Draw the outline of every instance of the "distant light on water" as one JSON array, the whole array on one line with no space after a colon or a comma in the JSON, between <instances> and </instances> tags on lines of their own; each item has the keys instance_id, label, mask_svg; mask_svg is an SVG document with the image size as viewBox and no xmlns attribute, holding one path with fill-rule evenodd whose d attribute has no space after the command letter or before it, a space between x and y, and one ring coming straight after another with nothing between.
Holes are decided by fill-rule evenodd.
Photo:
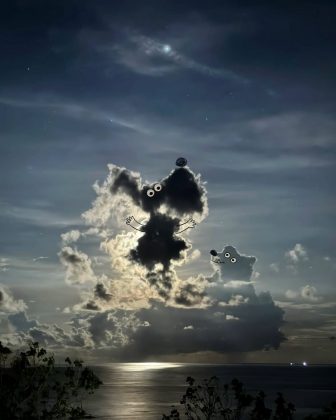
<instances>
[{"instance_id":1,"label":"distant light on water","mask_svg":"<svg viewBox=\"0 0 336 420\"><path fill-rule=\"evenodd\" d=\"M122 363L118 364L118 368L119 368L124 371L131 371L138 372L152 370L157 370L170 368L174 368L178 367L183 366L183 363L174 363L152 362L145 362L143 363Z\"/></svg>"},{"instance_id":2,"label":"distant light on water","mask_svg":"<svg viewBox=\"0 0 336 420\"><path fill-rule=\"evenodd\" d=\"M305 361L301 364L304 366L308 366L307 362Z\"/></svg>"}]
</instances>

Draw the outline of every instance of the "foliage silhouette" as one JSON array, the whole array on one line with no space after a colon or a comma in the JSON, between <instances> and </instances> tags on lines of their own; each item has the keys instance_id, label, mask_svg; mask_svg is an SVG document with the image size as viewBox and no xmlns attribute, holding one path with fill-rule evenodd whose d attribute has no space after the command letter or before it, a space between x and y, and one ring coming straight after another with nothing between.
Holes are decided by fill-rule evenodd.
<instances>
[{"instance_id":1,"label":"foliage silhouette","mask_svg":"<svg viewBox=\"0 0 336 420\"><path fill-rule=\"evenodd\" d=\"M40 347L38 342L30 343L27 350L13 355L10 364L7 368L6 363L13 351L0 343L0 419L5 420L48 420L65 418L72 419L79 419L88 416L82 406L82 399L85 393L92 394L102 383L98 377L88 368L83 366L83 361L79 360L72 361L68 356L65 360L66 367L56 367L53 355L48 353L45 349Z\"/></svg>"},{"instance_id":2,"label":"foliage silhouette","mask_svg":"<svg viewBox=\"0 0 336 420\"><path fill-rule=\"evenodd\" d=\"M184 410L184 415L182 416L177 408L173 407L169 415L163 415L162 420L210 420L214 419L233 420L238 420L248 418L251 420L292 420L295 409L294 405L285 401L285 400L280 392L275 401L275 409L272 417L273 410L265 406L265 394L262 390L255 397L249 394L245 391L241 382L234 378L230 384L226 384L222 385L217 377L214 376L209 379L203 380L201 384L197 384L191 376L187 378L188 387L180 402L183 406Z\"/></svg>"},{"instance_id":3,"label":"foliage silhouette","mask_svg":"<svg viewBox=\"0 0 336 420\"><path fill-rule=\"evenodd\" d=\"M305 416L305 420L336 420L336 401L333 401L328 407L324 408L323 413L315 415L310 415L306 417Z\"/></svg>"}]
</instances>

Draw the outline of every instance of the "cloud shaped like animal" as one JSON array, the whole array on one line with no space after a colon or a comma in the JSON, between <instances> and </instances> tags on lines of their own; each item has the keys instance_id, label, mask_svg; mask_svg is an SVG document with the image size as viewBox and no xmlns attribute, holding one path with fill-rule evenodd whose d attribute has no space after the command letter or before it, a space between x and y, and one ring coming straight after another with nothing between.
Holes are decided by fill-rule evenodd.
<instances>
[{"instance_id":1,"label":"cloud shaped like animal","mask_svg":"<svg viewBox=\"0 0 336 420\"><path fill-rule=\"evenodd\" d=\"M148 270L147 277L150 284L156 288L161 296L168 299L172 285L172 281L175 277L172 270L172 264L182 259L182 252L191 247L180 234L189 228L195 227L195 221L191 218L197 214L201 220L206 214L207 208L206 191L199 177L194 174L188 167L177 167L166 177L152 184L142 184L138 175L126 169L113 166L110 189L112 195L125 194L132 200L133 205L148 214L148 220L142 223L137 221L132 215L126 219L128 225L144 234L138 239L136 247L130 250L128 256L133 261L142 265Z\"/></svg>"},{"instance_id":2,"label":"cloud shaped like animal","mask_svg":"<svg viewBox=\"0 0 336 420\"><path fill-rule=\"evenodd\" d=\"M212 260L214 263L218 264L220 270L221 276L223 280L238 280L249 281L251 277L253 270L253 266L256 262L256 258L252 256L246 256L238 252L235 247L229 245L224 247L224 248L220 253L215 250L211 250Z\"/></svg>"}]
</instances>

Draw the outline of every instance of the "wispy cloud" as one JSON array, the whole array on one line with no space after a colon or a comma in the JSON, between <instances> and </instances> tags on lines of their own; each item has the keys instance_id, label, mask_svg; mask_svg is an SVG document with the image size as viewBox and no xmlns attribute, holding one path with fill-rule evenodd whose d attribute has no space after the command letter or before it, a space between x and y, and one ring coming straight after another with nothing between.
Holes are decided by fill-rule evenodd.
<instances>
[{"instance_id":1,"label":"wispy cloud","mask_svg":"<svg viewBox=\"0 0 336 420\"><path fill-rule=\"evenodd\" d=\"M83 221L79 218L70 218L66 216L44 208L24 207L20 207L8 204L9 203L1 203L0 216L13 219L36 226L45 227L65 227L73 225L82 225Z\"/></svg>"},{"instance_id":2,"label":"wispy cloud","mask_svg":"<svg viewBox=\"0 0 336 420\"><path fill-rule=\"evenodd\" d=\"M45 95L43 96L38 96L30 97L27 99L15 97L0 97L0 104L12 107L31 109L37 109L43 112L50 112L62 115L68 117L81 120L88 120L109 123L141 133L148 133L148 129L144 126L140 124L135 119L131 120L131 115L129 120L123 118L119 116L113 111L102 110L91 105L75 103L62 99Z\"/></svg>"},{"instance_id":3,"label":"wispy cloud","mask_svg":"<svg viewBox=\"0 0 336 420\"><path fill-rule=\"evenodd\" d=\"M203 63L182 52L176 42L176 39L172 39L172 43L165 43L155 37L146 36L135 31L123 31L123 37L114 43L109 42L105 39L87 40L95 50L108 57L114 62L121 64L136 73L145 75L158 77L184 69L190 70L210 77L229 80L239 83L248 83L247 79L233 71L226 68L217 68Z\"/></svg>"}]
</instances>

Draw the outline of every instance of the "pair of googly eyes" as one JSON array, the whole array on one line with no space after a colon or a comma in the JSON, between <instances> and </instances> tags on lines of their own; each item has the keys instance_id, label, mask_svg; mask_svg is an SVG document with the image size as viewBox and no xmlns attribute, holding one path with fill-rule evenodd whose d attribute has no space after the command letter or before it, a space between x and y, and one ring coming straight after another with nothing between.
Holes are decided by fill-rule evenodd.
<instances>
[{"instance_id":1,"label":"pair of googly eyes","mask_svg":"<svg viewBox=\"0 0 336 420\"><path fill-rule=\"evenodd\" d=\"M237 263L235 262L237 261L235 257L233 257L229 260L233 263ZM230 258L231 254L230 256L230 252L229 254L228 252L224 254L225 258Z\"/></svg>"},{"instance_id":2,"label":"pair of googly eyes","mask_svg":"<svg viewBox=\"0 0 336 420\"><path fill-rule=\"evenodd\" d=\"M147 196L151 198L152 197L155 195L155 192L160 192L162 189L162 185L158 183L154 185L153 189L148 189L147 192Z\"/></svg>"}]
</instances>

